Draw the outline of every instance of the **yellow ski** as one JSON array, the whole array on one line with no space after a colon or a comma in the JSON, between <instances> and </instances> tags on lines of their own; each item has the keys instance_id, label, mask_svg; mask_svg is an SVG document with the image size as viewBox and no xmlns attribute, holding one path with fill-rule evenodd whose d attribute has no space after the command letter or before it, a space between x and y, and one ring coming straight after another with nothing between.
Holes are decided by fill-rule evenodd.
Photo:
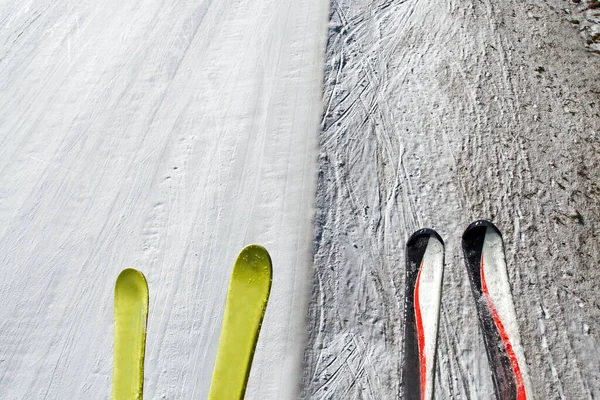
<instances>
[{"instance_id":1,"label":"yellow ski","mask_svg":"<svg viewBox=\"0 0 600 400\"><path fill-rule=\"evenodd\" d=\"M272 266L270 257L266 249L258 245L249 245L240 252L234 266L229 286L217 355L209 395L209 400L234 400L243 399L255 349L270 291L272 278Z\"/></svg>"},{"instance_id":2,"label":"yellow ski","mask_svg":"<svg viewBox=\"0 0 600 400\"><path fill-rule=\"evenodd\" d=\"M115 285L114 302L114 356L112 400L125 400L142 399L144 374L144 357L149 296L147 283L143 274L135 269L129 268L122 271L118 277Z\"/></svg>"}]
</instances>

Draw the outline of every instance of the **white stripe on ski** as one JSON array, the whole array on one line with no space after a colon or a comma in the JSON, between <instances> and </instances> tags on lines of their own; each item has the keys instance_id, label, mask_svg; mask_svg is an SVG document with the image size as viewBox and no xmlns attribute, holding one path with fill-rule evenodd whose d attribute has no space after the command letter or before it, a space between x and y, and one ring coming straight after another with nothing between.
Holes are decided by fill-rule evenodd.
<instances>
[{"instance_id":1,"label":"white stripe on ski","mask_svg":"<svg viewBox=\"0 0 600 400\"><path fill-rule=\"evenodd\" d=\"M502 324L518 363L524 386L527 399L531 399L532 391L523 349L520 338L516 314L513 302L512 297L504 254L504 248L502 238L494 229L487 227L482 250L483 271L484 277L482 275L482 287L484 284L483 279L485 276L485 284L487 288L490 303L490 308L494 308Z\"/></svg>"},{"instance_id":2,"label":"white stripe on ski","mask_svg":"<svg viewBox=\"0 0 600 400\"><path fill-rule=\"evenodd\" d=\"M425 252L417 284L419 301L418 305L420 309L424 339L424 349L419 349L425 353L420 355L425 357L425 364L426 368L425 379L425 391L421 393L421 399L426 400L433 399L434 391L435 357L437 340L439 316L441 301L441 296L444 262L444 245L433 235L431 235Z\"/></svg>"}]
</instances>

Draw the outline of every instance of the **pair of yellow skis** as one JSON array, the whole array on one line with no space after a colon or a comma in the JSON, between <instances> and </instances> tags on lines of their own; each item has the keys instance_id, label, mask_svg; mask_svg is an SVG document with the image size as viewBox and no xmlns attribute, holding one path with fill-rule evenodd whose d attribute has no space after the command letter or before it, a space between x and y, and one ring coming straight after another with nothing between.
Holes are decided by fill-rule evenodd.
<instances>
[{"instance_id":1,"label":"pair of yellow skis","mask_svg":"<svg viewBox=\"0 0 600 400\"><path fill-rule=\"evenodd\" d=\"M229 286L217 355L208 399L243 399L257 340L269 296L272 278L272 266L269 254L262 246L250 245L243 249L235 262ZM114 303L114 355L112 400L142 399L143 391L143 377L146 331L149 298L147 282L143 274L135 269L129 268L122 271L116 280Z\"/></svg>"}]
</instances>

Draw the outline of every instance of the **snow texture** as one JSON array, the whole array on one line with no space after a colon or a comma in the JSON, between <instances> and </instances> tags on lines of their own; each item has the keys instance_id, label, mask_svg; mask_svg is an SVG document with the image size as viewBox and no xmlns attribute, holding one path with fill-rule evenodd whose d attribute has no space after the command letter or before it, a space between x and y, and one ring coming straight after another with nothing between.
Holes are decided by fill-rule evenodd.
<instances>
[{"instance_id":1,"label":"snow texture","mask_svg":"<svg viewBox=\"0 0 600 400\"><path fill-rule=\"evenodd\" d=\"M600 301L596 284L600 278L600 156L600 58L589 51L562 9L573 5L565 1L389 1L341 0L332 2L327 43L323 117L320 145L315 244L315 271L309 317L309 339L305 359L303 395L307 398L386 399L401 397L404 244L412 232L421 227L436 228L446 243L446 263L438 347L436 397L440 399L493 399L493 387L460 247L461 234L472 220L490 218L504 233L508 267L521 336L536 399L583 399L600 397Z\"/></svg>"},{"instance_id":2,"label":"snow texture","mask_svg":"<svg viewBox=\"0 0 600 400\"><path fill-rule=\"evenodd\" d=\"M600 54L600 0L573 0L574 3L578 5L572 9L567 7L563 8L563 12L568 15L570 15L569 21L579 27L581 35L585 40L587 46L593 53Z\"/></svg>"},{"instance_id":3,"label":"snow texture","mask_svg":"<svg viewBox=\"0 0 600 400\"><path fill-rule=\"evenodd\" d=\"M137 267L149 278L150 304L145 382L146 399L204 399L208 392L231 265L244 245L256 242L268 247L274 262L273 287L248 386L248 399L388 399L402 396L401 370L404 242L414 230L426 226L437 229L447 244L436 381L437 399L491 398L492 384L460 248L461 231L474 219L489 218L503 231L516 314L536 398L600 398L600 298L597 290L600 256L600 58L594 52L594 16L578 24L570 20L579 13L597 13L593 0L576 5L568 1L336 0L329 3L318 0L83 1L7 0L0 3L0 342L0 399L108 398L112 371L112 301L114 280L122 268Z\"/></svg>"},{"instance_id":4,"label":"snow texture","mask_svg":"<svg viewBox=\"0 0 600 400\"><path fill-rule=\"evenodd\" d=\"M216 353L227 287L235 258L244 246L257 241L270 251L275 269L272 290L248 388L248 398L293 398L297 394L305 340L306 312L311 267L316 160L327 8L318 1L241 0L209 1L28 1L0 2L0 270L0 399L107 399L111 394L113 324L113 286L118 273L125 267L138 267L149 279L150 305L146 353L145 397L149 399L206 399Z\"/></svg>"}]
</instances>

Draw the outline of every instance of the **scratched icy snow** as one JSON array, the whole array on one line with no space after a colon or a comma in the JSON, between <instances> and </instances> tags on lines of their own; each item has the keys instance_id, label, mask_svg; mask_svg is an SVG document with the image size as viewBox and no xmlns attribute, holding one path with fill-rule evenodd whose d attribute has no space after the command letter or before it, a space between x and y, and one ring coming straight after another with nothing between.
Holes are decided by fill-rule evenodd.
<instances>
[{"instance_id":1,"label":"scratched icy snow","mask_svg":"<svg viewBox=\"0 0 600 400\"><path fill-rule=\"evenodd\" d=\"M446 242L446 267L439 337L436 392L439 399L493 398L492 384L460 248L460 237L470 221L490 217L504 233L509 271L522 338L537 399L579 399L600 397L600 300L597 289L600 273L600 182L600 58L589 52L564 10L573 5L566 1L367 1L343 0L332 2L328 36L316 214L315 270L309 316L309 341L305 357L303 396L318 399L397 398L402 392L401 361L405 241L415 229L426 226L436 228Z\"/></svg>"}]
</instances>

